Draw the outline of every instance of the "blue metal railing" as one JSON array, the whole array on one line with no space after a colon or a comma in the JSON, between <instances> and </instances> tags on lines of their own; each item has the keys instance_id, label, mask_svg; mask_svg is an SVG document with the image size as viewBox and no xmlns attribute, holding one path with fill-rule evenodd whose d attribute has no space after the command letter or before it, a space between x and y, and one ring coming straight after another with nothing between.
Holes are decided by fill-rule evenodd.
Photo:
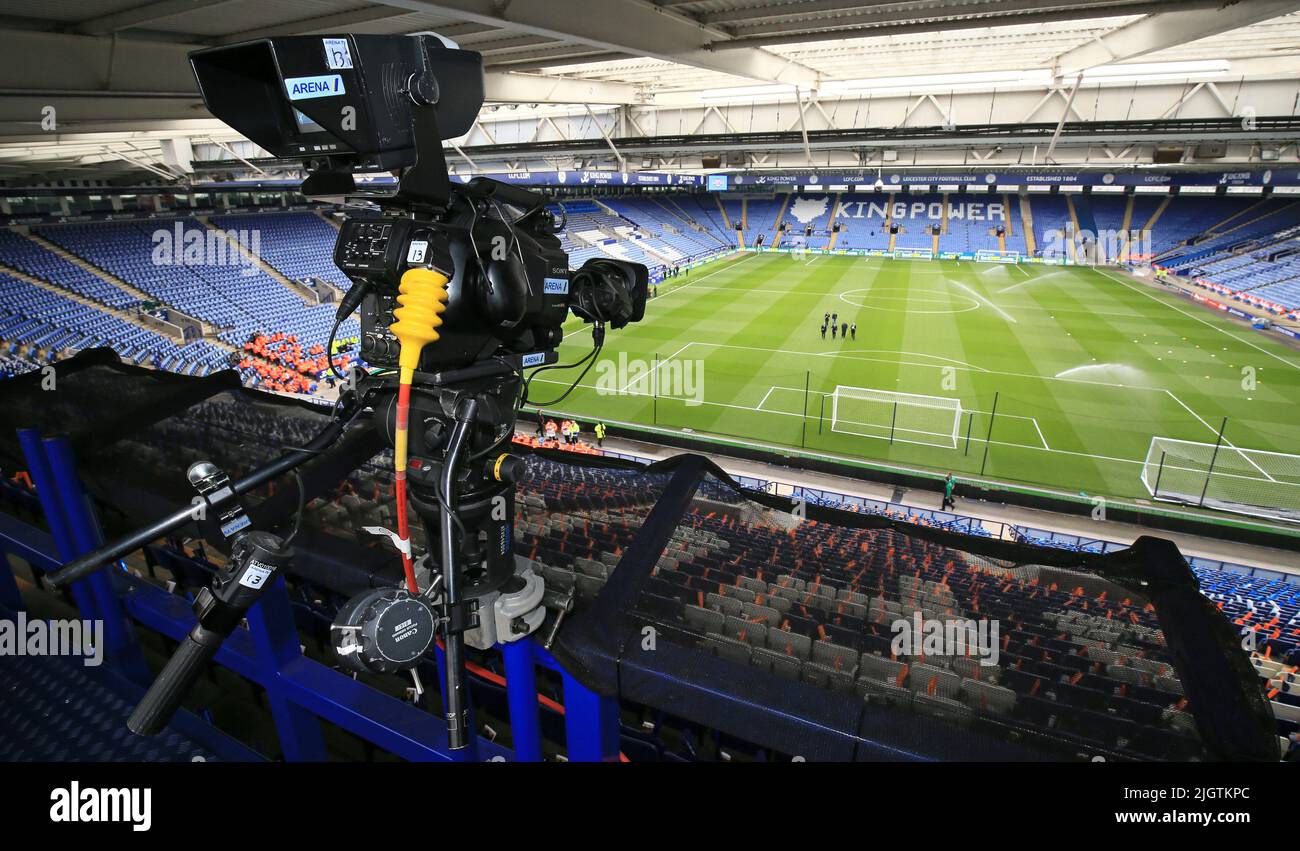
<instances>
[{"instance_id":1,"label":"blue metal railing","mask_svg":"<svg viewBox=\"0 0 1300 851\"><path fill-rule=\"evenodd\" d=\"M530 638L501 647L506 670L513 749L476 736L466 750L450 751L443 719L382 692L303 655L283 578L269 588L249 612L246 628L237 628L215 657L215 662L265 689L284 759L291 761L319 761L327 758L320 722L328 722L404 759L418 761L541 760L543 754L535 668L540 665L563 673L566 741L569 761L608 761L618 759L618 702L591 692L562 670L553 657ZM71 449L64 439L45 439L32 430L20 432L20 443L49 528L48 533L0 513L0 605L17 610L23 605L8 556L19 558L43 574L100 545L102 538L92 505L77 476ZM179 642L196 622L187 601L128 573L121 563L104 568L70 587L82 618L104 621L106 665L142 689L152 678L135 636L136 627L151 629ZM177 725L193 728L194 717L180 712Z\"/></svg>"}]
</instances>

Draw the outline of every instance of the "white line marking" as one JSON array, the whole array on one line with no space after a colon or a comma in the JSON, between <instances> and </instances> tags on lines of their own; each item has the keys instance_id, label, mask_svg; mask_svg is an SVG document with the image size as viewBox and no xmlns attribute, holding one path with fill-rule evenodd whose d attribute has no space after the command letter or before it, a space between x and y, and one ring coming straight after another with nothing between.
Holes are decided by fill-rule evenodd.
<instances>
[{"instance_id":1,"label":"white line marking","mask_svg":"<svg viewBox=\"0 0 1300 851\"><path fill-rule=\"evenodd\" d=\"M992 445L1028 450L1046 452L1125 464L1146 465L1145 457L1141 460L1127 459L1074 451L1040 447L997 440L988 442ZM718 402L702 401L698 405L719 407L752 412L756 412L755 408L748 406ZM569 382L559 380L538 378L534 379L534 383L553 384L568 386ZM761 411L765 414L790 417L802 417L799 413L779 411ZM581 384L577 386L592 390L598 389L593 385ZM981 444L985 441L973 438L973 442ZM633 395L650 395L646 393L634 393ZM639 424L647 429L653 426Z\"/></svg>"},{"instance_id":2,"label":"white line marking","mask_svg":"<svg viewBox=\"0 0 1300 851\"><path fill-rule=\"evenodd\" d=\"M1119 283L1123 286L1148 298L1187 317L1195 320L1235 340L1251 347L1295 369L1300 370L1300 364L1286 359L1230 332L1208 321L1202 317L1196 316L1171 303L1161 300L1154 295L1132 285L1128 282L1101 269L1094 269L1103 275Z\"/></svg>"},{"instance_id":3,"label":"white line marking","mask_svg":"<svg viewBox=\"0 0 1300 851\"><path fill-rule=\"evenodd\" d=\"M806 392L804 388L775 385L768 392L770 396L771 390L778 390L802 394ZM1005 413L1000 415L1003 419L1014 419L1031 421L1037 425L1034 417L1025 415L1014 415ZM965 414L991 415L990 411L962 407L961 412ZM811 395L825 396L829 397L835 394L822 391L810 391ZM921 397L925 398L951 398L949 397ZM763 399L766 401L767 395Z\"/></svg>"},{"instance_id":4,"label":"white line marking","mask_svg":"<svg viewBox=\"0 0 1300 851\"><path fill-rule=\"evenodd\" d=\"M1225 437L1222 440L1223 444L1237 452L1241 458L1254 467L1271 482L1278 483L1275 479L1253 461L1238 447ZM1213 433L1218 436L1219 430L1215 428L1181 400L1171 391L1166 390L1170 397L1187 411Z\"/></svg>"},{"instance_id":5,"label":"white line marking","mask_svg":"<svg viewBox=\"0 0 1300 851\"><path fill-rule=\"evenodd\" d=\"M1028 418L1032 421L1041 441L1042 441L1044 449L1050 449L1048 444L1036 419L1033 417Z\"/></svg>"},{"instance_id":6,"label":"white line marking","mask_svg":"<svg viewBox=\"0 0 1300 851\"><path fill-rule=\"evenodd\" d=\"M623 387L618 390L619 394L623 394L630 385L642 382L647 378L653 376L652 382L657 384L657 373L665 364L671 361L684 350L696 344L692 342L688 342L666 358L659 361L655 367L648 374L640 375L630 381Z\"/></svg>"},{"instance_id":7,"label":"white line marking","mask_svg":"<svg viewBox=\"0 0 1300 851\"><path fill-rule=\"evenodd\" d=\"M708 285L697 288L702 290L726 292L732 292L738 295L754 293L779 295L784 297L793 296L802 296L816 299L837 298L845 294L872 288L860 288L840 293L836 291L825 291L739 287L734 285ZM1089 316L1107 316L1128 319L1144 319L1142 314L1130 312L1091 310L1083 308L1051 307L1030 303L1013 304L1018 311L1035 311L1052 314L1077 314ZM920 293L939 291L916 290ZM886 290L899 288L886 286ZM855 307L864 307L850 302Z\"/></svg>"},{"instance_id":8,"label":"white line marking","mask_svg":"<svg viewBox=\"0 0 1300 851\"><path fill-rule=\"evenodd\" d=\"M775 386L772 386L767 392L762 399L758 404L755 410L762 410L764 404L770 396L774 389L779 389Z\"/></svg>"},{"instance_id":9,"label":"white line marking","mask_svg":"<svg viewBox=\"0 0 1300 851\"><path fill-rule=\"evenodd\" d=\"M810 352L730 344L710 343L697 341L695 345L719 348L728 348L794 355L801 357L843 357L852 360L941 369L949 365L881 358L859 357L855 351L837 352ZM1165 388L1068 378L992 370L968 364L951 367L958 370L977 372L981 374L1066 382L1123 389L1132 389L1166 393ZM940 358L941 356L909 352L901 352L909 355ZM947 358L941 358L959 364L963 362ZM888 350L864 350L868 352L882 352Z\"/></svg>"},{"instance_id":10,"label":"white line marking","mask_svg":"<svg viewBox=\"0 0 1300 851\"><path fill-rule=\"evenodd\" d=\"M677 293L719 272L732 269L753 258L760 255L752 253L746 257L720 268L714 269L700 276L696 279L674 288L664 293L660 298Z\"/></svg>"}]
</instances>

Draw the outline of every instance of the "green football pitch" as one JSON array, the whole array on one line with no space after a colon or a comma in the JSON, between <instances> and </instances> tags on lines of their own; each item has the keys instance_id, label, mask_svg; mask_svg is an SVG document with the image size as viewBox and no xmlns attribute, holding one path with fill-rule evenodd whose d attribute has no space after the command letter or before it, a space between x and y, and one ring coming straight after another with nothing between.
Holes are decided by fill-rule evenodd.
<instances>
[{"instance_id":1,"label":"green football pitch","mask_svg":"<svg viewBox=\"0 0 1300 851\"><path fill-rule=\"evenodd\" d=\"M939 471L1094 495L1149 497L1142 471L1154 436L1214 445L1226 417L1223 448L1300 454L1300 353L1210 311L1108 269L815 255L810 259L775 253L749 253L714 262L661 287L642 323L609 333L601 357L570 396L550 409L612 424L637 424L762 446ZM1293 459L1279 459L1270 471L1249 462L1241 480L1266 504L1292 505L1300 491L1300 472ZM529 406L557 397L578 373L551 370L533 382ZM565 363L590 351L590 334L572 322L561 355ZM824 313L857 326L856 338L821 336Z\"/></svg>"}]
</instances>

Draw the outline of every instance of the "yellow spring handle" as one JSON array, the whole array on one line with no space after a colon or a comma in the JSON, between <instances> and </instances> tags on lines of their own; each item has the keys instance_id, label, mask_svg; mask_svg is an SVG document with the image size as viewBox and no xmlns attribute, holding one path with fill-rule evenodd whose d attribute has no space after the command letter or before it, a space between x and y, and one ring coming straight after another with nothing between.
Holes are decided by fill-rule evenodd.
<instances>
[{"instance_id":1,"label":"yellow spring handle","mask_svg":"<svg viewBox=\"0 0 1300 851\"><path fill-rule=\"evenodd\" d=\"M436 329L442 325L441 314L446 310L448 278L440 272L424 268L411 268L402 275L397 299L399 306L393 313L396 320L389 329L400 342L399 365L401 369L401 383L410 383L424 347L440 338Z\"/></svg>"}]
</instances>

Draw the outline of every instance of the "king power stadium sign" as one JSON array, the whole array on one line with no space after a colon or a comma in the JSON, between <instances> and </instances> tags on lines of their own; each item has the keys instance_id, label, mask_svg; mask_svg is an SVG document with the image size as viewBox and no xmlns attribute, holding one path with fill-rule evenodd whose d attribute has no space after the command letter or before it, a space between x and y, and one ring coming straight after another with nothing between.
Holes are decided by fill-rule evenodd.
<instances>
[{"instance_id":1,"label":"king power stadium sign","mask_svg":"<svg viewBox=\"0 0 1300 851\"><path fill-rule=\"evenodd\" d=\"M857 199L851 197L841 202L833 218L839 220L846 219L887 220L924 220L940 222L945 219L956 220L1004 222L1008 219L1004 202L956 201L918 201ZM804 225L825 217L834 196L827 194L818 196L800 195L792 197L788 213L791 218Z\"/></svg>"}]
</instances>

